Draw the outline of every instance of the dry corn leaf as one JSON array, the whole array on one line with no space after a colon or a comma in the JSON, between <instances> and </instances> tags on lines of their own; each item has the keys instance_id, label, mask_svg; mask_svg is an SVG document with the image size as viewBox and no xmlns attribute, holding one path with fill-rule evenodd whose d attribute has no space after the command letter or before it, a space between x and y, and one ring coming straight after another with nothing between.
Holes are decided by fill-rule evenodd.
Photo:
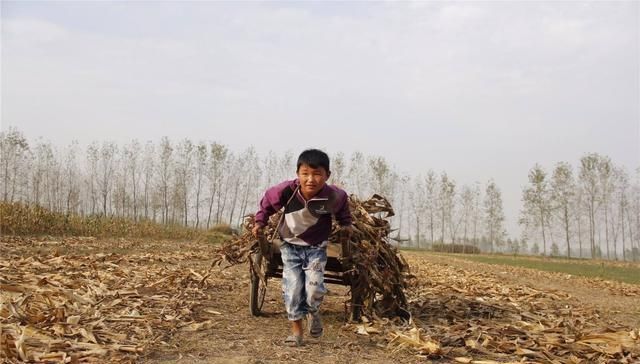
<instances>
[{"instance_id":1,"label":"dry corn leaf","mask_svg":"<svg viewBox=\"0 0 640 364\"><path fill-rule=\"evenodd\" d=\"M471 363L473 359L470 357L456 357L453 359L457 362L462 363Z\"/></svg>"},{"instance_id":2,"label":"dry corn leaf","mask_svg":"<svg viewBox=\"0 0 640 364\"><path fill-rule=\"evenodd\" d=\"M111 254L66 255L54 252L40 257L20 255L20 249L26 246L37 246L44 243L32 238L4 237L0 238L0 248L7 259L0 262L0 336L0 355L4 360L66 362L90 361L104 362L101 357L114 354L136 356L146 347L155 344L159 331L170 336L177 326L184 326L188 329L205 329L210 325L194 315L194 306L199 302L211 299L210 294L204 291L200 281L206 273L190 269L185 270L177 265L149 265L149 261L189 261L202 255L201 251L119 255ZM90 239L68 238L57 244L63 247L71 247L77 244L93 244L97 247L104 243ZM112 247L125 250L130 246L148 243L136 241L121 241L122 245ZM164 316L172 317L172 321L163 320Z\"/></svg>"}]
</instances>

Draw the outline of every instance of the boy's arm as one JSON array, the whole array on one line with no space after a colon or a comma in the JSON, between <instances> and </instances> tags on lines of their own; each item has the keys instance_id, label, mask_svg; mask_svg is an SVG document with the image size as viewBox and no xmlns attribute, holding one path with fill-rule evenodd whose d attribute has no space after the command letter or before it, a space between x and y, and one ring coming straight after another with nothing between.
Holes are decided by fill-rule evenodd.
<instances>
[{"instance_id":1,"label":"boy's arm","mask_svg":"<svg viewBox=\"0 0 640 364\"><path fill-rule=\"evenodd\" d=\"M265 192L265 194L261 200L259 206L260 206L258 211L255 215L255 224L252 230L252 234L257 238L261 237L263 233L263 229L267 224L270 216L279 210L279 206L276 210L276 206L270 201L270 189Z\"/></svg>"},{"instance_id":2,"label":"boy's arm","mask_svg":"<svg viewBox=\"0 0 640 364\"><path fill-rule=\"evenodd\" d=\"M279 210L281 206L277 207L269 200L268 191L267 191L261 200L259 209L255 216L256 227L257 226L263 227L267 225L270 216Z\"/></svg>"},{"instance_id":3,"label":"boy's arm","mask_svg":"<svg viewBox=\"0 0 640 364\"><path fill-rule=\"evenodd\" d=\"M286 181L275 186L269 188L265 193L262 199L261 198L259 209L255 216L256 226L265 227L268 223L269 217L275 213L282 208L282 202L280 201L280 197L284 189L289 185L289 181Z\"/></svg>"},{"instance_id":4,"label":"boy's arm","mask_svg":"<svg viewBox=\"0 0 640 364\"><path fill-rule=\"evenodd\" d=\"M342 201L339 208L335 214L335 217L341 227L350 227L352 224L352 218L349 207L349 201L348 196L345 191L341 191L341 199Z\"/></svg>"},{"instance_id":5,"label":"boy's arm","mask_svg":"<svg viewBox=\"0 0 640 364\"><path fill-rule=\"evenodd\" d=\"M340 241L349 241L353 235L352 218L349 207L349 200L346 192L342 191L343 199L341 206L335 214L336 219L340 227L340 231L338 232L338 236Z\"/></svg>"}]
</instances>

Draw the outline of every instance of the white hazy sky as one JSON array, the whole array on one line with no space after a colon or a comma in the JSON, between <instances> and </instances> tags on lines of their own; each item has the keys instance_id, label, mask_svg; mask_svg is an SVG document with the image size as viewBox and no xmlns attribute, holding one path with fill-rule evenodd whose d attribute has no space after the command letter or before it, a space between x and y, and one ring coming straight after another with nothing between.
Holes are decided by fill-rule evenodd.
<instances>
[{"instance_id":1,"label":"white hazy sky","mask_svg":"<svg viewBox=\"0 0 640 364\"><path fill-rule=\"evenodd\" d=\"M105 2L1 1L1 105L2 129L15 125L31 139L41 136L61 145L74 140L157 140L166 135L173 139L216 140L238 151L253 144L259 152L291 150L297 152L309 146L323 147L330 153L359 151L386 157L399 171L416 175L430 169L447 171L461 185L494 178L502 190L510 232L515 233L522 187L527 183L527 171L537 162L550 170L556 162L567 161L574 165L587 151L604 154L631 170L640 165L640 2L298 2Z\"/></svg>"}]
</instances>

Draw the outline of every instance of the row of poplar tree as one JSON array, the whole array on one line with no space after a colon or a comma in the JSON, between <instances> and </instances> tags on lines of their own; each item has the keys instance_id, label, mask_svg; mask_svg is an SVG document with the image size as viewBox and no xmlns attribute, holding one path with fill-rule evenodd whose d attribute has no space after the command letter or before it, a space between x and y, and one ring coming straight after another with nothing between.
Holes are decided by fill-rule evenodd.
<instances>
[{"instance_id":1,"label":"row of poplar tree","mask_svg":"<svg viewBox=\"0 0 640 364\"><path fill-rule=\"evenodd\" d=\"M252 147L237 152L218 142L173 141L165 137L158 142L141 142L134 140L123 145L108 141L81 146L76 142L62 148L44 140L29 141L19 130L12 128L0 133L0 192L4 202L19 202L38 205L60 213L87 215L104 215L151 220L165 224L179 224L206 229L218 224L240 225L245 215L255 212L258 202L266 188L285 179L294 178L297 154L286 152L280 155L270 152L262 156ZM423 174L413 176L400 173L384 158L355 152L348 157L341 153L331 154L331 182L340 185L360 198L368 198L373 192L386 196L397 212L391 220L395 230L394 234L404 245L427 248L436 243L462 243L475 246L484 251L560 254L564 246L570 247L566 254L573 254L576 244L580 244L579 254L586 256L601 256L603 242L612 242L611 258L616 257L617 242L623 240L627 250L637 246L639 220L634 226L625 222L626 240L619 233L620 220L611 207L616 203L610 194L603 194L602 178L598 176L594 205L585 204L586 192L581 169L578 180L574 182L570 165L562 164L568 171L566 190L574 192L561 195L572 202L562 205L555 174L550 179L539 165L533 169L530 184L523 193L524 206L521 221L524 233L519 239L507 237L504 226L505 219L500 188L492 181L459 186L446 172L436 173L430 170ZM623 215L632 217L637 215L631 203L639 194L636 187L625 190L628 196ZM561 227L567 225L566 245L561 244ZM595 158L601 163L609 160L594 154L584 158ZM593 207L593 215L585 216L587 206ZM583 254L582 243L594 249ZM566 205L568 220L562 218ZM610 165L616 176L620 170ZM605 238L598 234L604 228ZM627 253L623 247L621 253L627 258Z\"/></svg>"},{"instance_id":2,"label":"row of poplar tree","mask_svg":"<svg viewBox=\"0 0 640 364\"><path fill-rule=\"evenodd\" d=\"M582 156L576 169L567 162L558 162L550 173L537 163L529 172L527 185L523 191L523 207L519 223L524 227L523 235L536 243L535 249L544 254L558 255L562 254L568 257L594 257L610 259L640 260L640 167L635 172L635 178L624 168L614 164L609 157L594 153Z\"/></svg>"}]
</instances>

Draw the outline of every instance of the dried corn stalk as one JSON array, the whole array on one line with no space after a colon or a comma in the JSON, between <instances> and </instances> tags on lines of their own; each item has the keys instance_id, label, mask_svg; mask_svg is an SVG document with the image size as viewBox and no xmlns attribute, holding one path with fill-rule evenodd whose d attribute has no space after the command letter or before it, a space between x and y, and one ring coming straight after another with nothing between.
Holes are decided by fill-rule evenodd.
<instances>
[{"instance_id":1,"label":"dried corn stalk","mask_svg":"<svg viewBox=\"0 0 640 364\"><path fill-rule=\"evenodd\" d=\"M207 328L196 313L195 307L202 302L211 300L206 274L182 267L177 263L193 261L201 255L197 252L158 251L165 248L161 242L149 247L147 242L117 241L109 246L114 249L126 251L134 247L150 249L155 253L130 253L125 255L98 253L103 247L90 238L70 238L59 241L44 242L29 238L3 237L0 241L0 308L0 361L70 362L89 361L103 362L127 359L132 361L146 349L168 339L177 330L195 330ZM45 255L25 257L27 249L38 249L39 245L55 251ZM90 252L88 255L60 254L63 250Z\"/></svg>"},{"instance_id":2,"label":"dried corn stalk","mask_svg":"<svg viewBox=\"0 0 640 364\"><path fill-rule=\"evenodd\" d=\"M467 363L523 362L530 363L640 363L640 329L602 319L597 310L581 304L567 293L560 291L542 291L531 287L506 283L497 275L482 271L461 269L448 264L425 263L420 257L410 257L412 269L417 279L407 292L413 320L411 325L399 327L388 321L376 322L378 330L386 333L388 344L393 350L409 350L421 355ZM515 274L535 274L521 269L511 271Z\"/></svg>"}]
</instances>

